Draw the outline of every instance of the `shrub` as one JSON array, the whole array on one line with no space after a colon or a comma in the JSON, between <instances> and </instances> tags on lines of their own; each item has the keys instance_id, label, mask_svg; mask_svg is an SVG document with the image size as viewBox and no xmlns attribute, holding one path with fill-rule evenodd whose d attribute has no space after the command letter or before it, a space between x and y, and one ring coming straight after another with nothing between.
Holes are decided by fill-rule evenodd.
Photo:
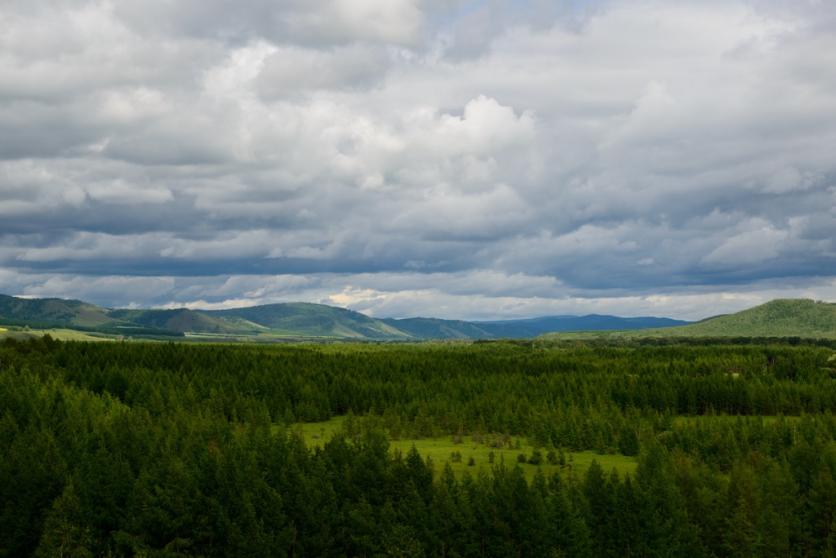
<instances>
[{"instance_id":1,"label":"shrub","mask_svg":"<svg viewBox=\"0 0 836 558\"><path fill-rule=\"evenodd\" d=\"M558 457L556 452L553 450L551 450L547 452L546 456L546 460L548 464L553 465L557 465L559 461L558 462Z\"/></svg>"},{"instance_id":2,"label":"shrub","mask_svg":"<svg viewBox=\"0 0 836 558\"><path fill-rule=\"evenodd\" d=\"M542 464L543 459L542 454L539 450L534 450L528 460L528 463L534 465L538 465Z\"/></svg>"}]
</instances>

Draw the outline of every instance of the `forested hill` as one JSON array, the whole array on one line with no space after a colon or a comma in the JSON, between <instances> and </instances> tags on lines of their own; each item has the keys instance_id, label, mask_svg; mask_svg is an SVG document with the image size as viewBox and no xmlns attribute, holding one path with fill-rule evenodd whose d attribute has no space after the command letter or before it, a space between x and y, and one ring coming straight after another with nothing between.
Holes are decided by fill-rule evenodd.
<instances>
[{"instance_id":1,"label":"forested hill","mask_svg":"<svg viewBox=\"0 0 836 558\"><path fill-rule=\"evenodd\" d=\"M38 299L27 299L0 295L0 318L6 323L36 326L40 324L61 325L67 327L95 327L114 321L108 315L107 310L81 301L52 298Z\"/></svg>"},{"instance_id":2,"label":"forested hill","mask_svg":"<svg viewBox=\"0 0 836 558\"><path fill-rule=\"evenodd\" d=\"M356 339L384 339L402 340L411 338L410 334L390 326L383 321L371 318L361 313L342 308L310 303L284 303L216 311L208 311L204 313L225 319L242 320L279 334Z\"/></svg>"},{"instance_id":3,"label":"forested hill","mask_svg":"<svg viewBox=\"0 0 836 558\"><path fill-rule=\"evenodd\" d=\"M432 318L376 319L352 310L311 303L282 303L224 310L160 309L108 309L77 300L47 299L27 299L0 295L0 324L38 328L65 328L109 334L181 336L185 335L214 339L325 339L392 340L530 338L552 331L568 331L623 330L680 325L687 322L655 317L629 318L599 315L577 316L551 316L528 319L485 322L473 322Z\"/></svg>"},{"instance_id":4,"label":"forested hill","mask_svg":"<svg viewBox=\"0 0 836 558\"><path fill-rule=\"evenodd\" d=\"M181 308L173 309L109 309L74 300L48 299L26 299L0 295L0 324L41 328L65 328L114 334L178 335L193 334L221 338L259 337L284 338L313 338L395 340L407 340L416 338L409 333L397 329L384 322L350 310L317 304L297 303L276 304L235 309L211 311Z\"/></svg>"},{"instance_id":5,"label":"forested hill","mask_svg":"<svg viewBox=\"0 0 836 558\"><path fill-rule=\"evenodd\" d=\"M710 336L736 336L743 335L764 337L773 336L826 337L836 337L836 303L819 302L807 299L779 299L735 314L720 316L676 329L689 335Z\"/></svg>"},{"instance_id":6,"label":"forested hill","mask_svg":"<svg viewBox=\"0 0 836 558\"><path fill-rule=\"evenodd\" d=\"M778 299L737 313L713 317L689 325L659 329L646 329L639 331L626 331L608 332L592 336L603 337L791 337L816 338L836 338L836 303L823 302L806 299ZM545 337L555 337L561 334L552 334Z\"/></svg>"}]
</instances>

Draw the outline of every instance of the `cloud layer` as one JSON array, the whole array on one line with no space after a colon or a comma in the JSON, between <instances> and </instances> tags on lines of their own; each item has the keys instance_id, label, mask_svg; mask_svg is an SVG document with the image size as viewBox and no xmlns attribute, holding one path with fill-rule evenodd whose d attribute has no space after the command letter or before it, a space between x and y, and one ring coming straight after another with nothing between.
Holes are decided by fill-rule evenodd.
<instances>
[{"instance_id":1,"label":"cloud layer","mask_svg":"<svg viewBox=\"0 0 836 558\"><path fill-rule=\"evenodd\" d=\"M836 9L826 2L593 2L555 8L550 2L508 3L427 0L145 1L28 0L0 5L0 280L2 293L80 297L107 305L238 305L279 300L314 300L347 306L379 315L427 314L471 318L595 311L666 314L694 318L782 295L836 298L836 77Z\"/></svg>"}]
</instances>

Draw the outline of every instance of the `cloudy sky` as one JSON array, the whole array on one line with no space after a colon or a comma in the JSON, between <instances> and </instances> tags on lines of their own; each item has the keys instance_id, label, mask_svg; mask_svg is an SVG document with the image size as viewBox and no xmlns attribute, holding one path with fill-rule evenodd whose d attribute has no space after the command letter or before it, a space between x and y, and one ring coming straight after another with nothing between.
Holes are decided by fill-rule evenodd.
<instances>
[{"instance_id":1,"label":"cloudy sky","mask_svg":"<svg viewBox=\"0 0 836 558\"><path fill-rule=\"evenodd\" d=\"M787 295L836 300L836 3L826 0L718 1L212 0L5 0L0 3L0 293L80 298L104 305L220 307L298 300L336 304L379 316L429 315L470 319L595 312L699 318Z\"/></svg>"}]
</instances>

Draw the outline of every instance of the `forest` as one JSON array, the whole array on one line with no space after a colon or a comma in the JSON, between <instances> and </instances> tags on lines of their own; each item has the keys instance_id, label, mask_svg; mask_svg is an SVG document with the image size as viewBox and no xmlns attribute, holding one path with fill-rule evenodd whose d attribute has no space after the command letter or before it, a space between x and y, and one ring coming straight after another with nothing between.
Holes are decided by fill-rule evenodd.
<instances>
[{"instance_id":1,"label":"forest","mask_svg":"<svg viewBox=\"0 0 836 558\"><path fill-rule=\"evenodd\" d=\"M5 340L0 352L0 556L350 556L505 557L690 556L835 556L836 550L836 356L831 343L767 340L628 342L510 342L317 344L264 346L120 342L60 342L47 337L25 341ZM542 457L589 450L602 457L583 469L557 466L526 475L519 464L509 460L463 474L420 453L420 442L404 452L393 443L432 437L496 438L523 437ZM345 426L316 445L301 434L297 425L339 418ZM622 456L637 463L630 471L606 468L607 456Z\"/></svg>"}]
</instances>

